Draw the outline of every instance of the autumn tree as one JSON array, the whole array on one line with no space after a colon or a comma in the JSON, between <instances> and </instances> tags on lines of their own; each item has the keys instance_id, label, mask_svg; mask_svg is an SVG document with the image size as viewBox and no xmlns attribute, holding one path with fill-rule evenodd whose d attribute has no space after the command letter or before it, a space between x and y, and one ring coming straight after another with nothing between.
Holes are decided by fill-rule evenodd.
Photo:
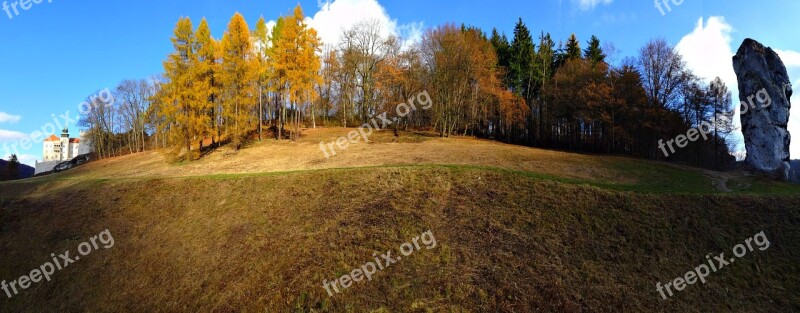
<instances>
[{"instance_id":1,"label":"autumn tree","mask_svg":"<svg viewBox=\"0 0 800 313\"><path fill-rule=\"evenodd\" d=\"M427 72L427 85L434 87L430 91L434 104L432 110L434 116L433 127L442 136L449 136L459 130L463 134L478 130L483 133L490 129L503 128L502 119L497 118L500 103L512 106L525 102L500 92L504 90L494 46L479 29L470 27L459 28L449 25L439 27L426 33L421 44L422 61ZM518 110L521 118L527 119L529 110ZM524 134L524 128L508 128L512 131L519 131L514 135Z\"/></svg>"},{"instance_id":2,"label":"autumn tree","mask_svg":"<svg viewBox=\"0 0 800 313\"><path fill-rule=\"evenodd\" d=\"M230 21L226 32L222 40L222 64L221 68L223 115L226 129L234 146L239 149L245 141L249 133L255 129L257 119L253 117L257 109L257 65L256 58L250 37L250 30L243 16L237 12Z\"/></svg>"},{"instance_id":3,"label":"autumn tree","mask_svg":"<svg viewBox=\"0 0 800 313\"><path fill-rule=\"evenodd\" d=\"M612 85L612 96L618 101L617 106L611 108L611 143L611 152L644 157L648 157L654 145L647 134L653 133L654 129L657 125L658 114L654 112L654 108L648 107L646 94L642 85L641 76L633 60L627 60L618 68L612 70L610 74Z\"/></svg>"},{"instance_id":4,"label":"autumn tree","mask_svg":"<svg viewBox=\"0 0 800 313\"><path fill-rule=\"evenodd\" d=\"M269 44L269 36L267 26L264 18L260 17L256 25L256 29L253 33L255 61L257 79L258 101L258 131L259 141L263 141L263 128L265 112L264 107L264 98L267 91L269 74L268 68L269 64L269 57L268 52Z\"/></svg>"},{"instance_id":5,"label":"autumn tree","mask_svg":"<svg viewBox=\"0 0 800 313\"><path fill-rule=\"evenodd\" d=\"M212 37L210 29L205 18L203 18L195 34L194 52L196 51L196 61L194 69L198 95L197 112L198 116L196 129L201 150L202 148L203 140L208 137L212 138L212 143L216 143L219 139L220 134L221 114L221 108L219 98L219 90L220 86L218 77L220 73L219 50L219 43Z\"/></svg>"},{"instance_id":6,"label":"autumn tree","mask_svg":"<svg viewBox=\"0 0 800 313\"><path fill-rule=\"evenodd\" d=\"M175 50L164 63L165 75L168 81L161 94L164 105L163 114L170 116L173 123L170 128L171 142L175 144L176 150L185 149L185 153L191 153L192 141L196 134L194 126L197 125L194 121L198 99L195 88L197 88L194 73L196 64L195 39L190 18L180 18L177 24L171 41Z\"/></svg>"},{"instance_id":7,"label":"autumn tree","mask_svg":"<svg viewBox=\"0 0 800 313\"><path fill-rule=\"evenodd\" d=\"M430 85L435 86L433 97L434 105L431 112L436 116L433 127L442 137L449 136L459 123L461 118L460 114L466 101L466 97L471 89L471 82L469 72L471 67L475 65L469 57L468 48L460 29L452 25L446 25L428 31L423 38L422 51L425 64L429 77L428 81Z\"/></svg>"},{"instance_id":8,"label":"autumn tree","mask_svg":"<svg viewBox=\"0 0 800 313\"><path fill-rule=\"evenodd\" d=\"M272 29L269 40L270 45L267 51L268 66L267 71L268 80L270 85L273 96L274 110L274 125L276 129L276 139L283 139L284 127L286 119L286 106L285 102L286 78L287 73L284 67L278 66L279 62L283 62L286 56L286 52L281 50L279 44L281 41L285 26L287 22L284 17L279 17Z\"/></svg>"},{"instance_id":9,"label":"autumn tree","mask_svg":"<svg viewBox=\"0 0 800 313\"><path fill-rule=\"evenodd\" d=\"M320 46L316 31L305 23L302 8L298 5L294 10L293 14L284 18L282 27L274 43L272 56L274 60L275 71L278 73L279 85L285 88L286 99L293 108L293 115L292 120L295 130L292 134L294 140L299 139L301 116L301 105L313 103L314 87L320 80L319 75L319 70L321 66L320 60L317 54Z\"/></svg>"}]
</instances>

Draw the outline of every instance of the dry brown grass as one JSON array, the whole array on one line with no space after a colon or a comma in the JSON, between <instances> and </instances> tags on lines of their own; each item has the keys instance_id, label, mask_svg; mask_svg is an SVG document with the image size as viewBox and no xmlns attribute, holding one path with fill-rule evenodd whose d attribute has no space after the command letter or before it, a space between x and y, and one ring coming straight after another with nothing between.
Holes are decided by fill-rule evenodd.
<instances>
[{"instance_id":1,"label":"dry brown grass","mask_svg":"<svg viewBox=\"0 0 800 313\"><path fill-rule=\"evenodd\" d=\"M14 279L47 261L50 253L71 249L90 236L109 228L117 244L112 249L97 251L56 274L54 281L38 284L12 299L0 299L2 311L185 312L289 311L308 312L435 312L458 311L495 312L568 311L775 311L800 309L796 254L800 240L800 198L766 198L638 195L531 179L523 175L476 169L440 168L370 169L320 171L253 177L44 182L22 197L7 189L0 191L3 211L0 227L0 279ZM679 276L703 261L706 253L720 253L763 229L773 245L767 251L757 251L710 277L708 285L693 285L669 301L660 300L653 284ZM373 253L389 250L426 230L432 230L439 244L435 249L419 251L374 276L373 281L361 282L330 299L322 286L322 279L333 279L371 260Z\"/></svg>"},{"instance_id":2,"label":"dry brown grass","mask_svg":"<svg viewBox=\"0 0 800 313\"><path fill-rule=\"evenodd\" d=\"M370 143L359 142L327 159L319 147L321 141L328 143L354 129L335 128L327 129L306 129L298 142L269 140L260 143L256 142L239 151L233 151L228 147L223 147L198 161L176 164L170 162L171 158L162 151L141 153L92 163L75 171L62 174L59 178L92 179L120 178L202 176L214 174L236 174L393 165L444 164L490 166L584 180L602 182L635 183L635 179L611 166L612 162L623 158L604 156L593 156L508 145L492 141L462 137L440 138L431 134L403 133L398 139L389 131L374 133L370 138Z\"/></svg>"},{"instance_id":3,"label":"dry brown grass","mask_svg":"<svg viewBox=\"0 0 800 313\"><path fill-rule=\"evenodd\" d=\"M439 138L405 132L398 140L389 132L374 134L370 144L360 143L326 161L317 144L347 133L346 129L308 130L298 143L267 141L232 154L223 148L196 162L175 164L160 152L150 152L91 163L76 170L22 182L0 184L0 279L13 280L48 261L50 253L72 250L85 239L109 228L117 244L112 249L97 251L54 275L54 281L39 283L9 300L0 295L0 311L115 312L350 312L715 311L800 311L797 253L800 249L800 196L699 195L614 191L616 184L643 185L645 191L663 189L713 191L712 180L695 170L618 157L593 156L541 150L466 138ZM772 244L768 251L756 251L710 277L708 285L693 285L670 300L660 300L654 284L676 278L705 260L705 254L722 252L763 230ZM331 298L321 286L324 279L332 280L372 259L373 253L390 250L426 230L431 230L439 243L435 249L420 251ZM419 164L450 164L446 166L423 166ZM775 187L763 182L758 188Z\"/></svg>"}]
</instances>

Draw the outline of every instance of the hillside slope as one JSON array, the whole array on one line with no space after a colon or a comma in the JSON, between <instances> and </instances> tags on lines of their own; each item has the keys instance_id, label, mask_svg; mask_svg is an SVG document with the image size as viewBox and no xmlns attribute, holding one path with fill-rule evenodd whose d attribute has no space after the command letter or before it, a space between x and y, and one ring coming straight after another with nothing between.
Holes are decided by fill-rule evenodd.
<instances>
[{"instance_id":1,"label":"hillside slope","mask_svg":"<svg viewBox=\"0 0 800 313\"><path fill-rule=\"evenodd\" d=\"M487 311L517 312L542 311L800 311L800 191L797 187L740 174L715 174L659 163L616 157L589 156L526 148L464 138L441 139L408 133L398 139L388 134L376 134L371 144L358 144L326 161L317 144L345 130L313 130L299 143L266 142L235 153L219 151L191 164L171 164L166 156L151 152L93 163L73 171L0 186L0 279L11 281L51 260L51 253L74 252L81 243L107 229L113 235L114 246L101 248L10 299L0 294L1 311L203 311L396 312ZM707 261L706 256L725 252L763 230L770 243L769 249L752 251L709 277L707 283L692 285L663 301L655 283L666 283ZM330 298L322 282L334 280L429 230L437 244L429 250L425 247ZM719 191L720 181L726 188L740 192Z\"/></svg>"},{"instance_id":2,"label":"hillside slope","mask_svg":"<svg viewBox=\"0 0 800 313\"><path fill-rule=\"evenodd\" d=\"M92 163L62 174L33 179L27 182L58 180L120 179L218 176L233 175L262 175L272 173L332 169L395 166L454 165L509 170L544 179L598 186L611 189L663 193L724 193L791 194L800 192L800 186L787 185L745 173L718 173L662 163L617 156L598 156L546 150L462 137L441 138L429 133L405 133L397 138L389 131L372 134L367 144L361 141L327 159L320 148L320 143L329 143L346 136L351 129L305 129L303 138L299 142L266 140L262 143L257 143L237 152L225 146L194 162L172 162L169 156L160 151L146 152Z\"/></svg>"}]
</instances>

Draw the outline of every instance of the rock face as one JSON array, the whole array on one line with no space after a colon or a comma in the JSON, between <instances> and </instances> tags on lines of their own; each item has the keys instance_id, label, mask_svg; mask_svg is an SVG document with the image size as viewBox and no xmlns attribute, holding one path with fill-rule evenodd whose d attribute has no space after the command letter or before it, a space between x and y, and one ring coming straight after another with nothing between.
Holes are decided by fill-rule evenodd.
<instances>
[{"instance_id":1,"label":"rock face","mask_svg":"<svg viewBox=\"0 0 800 313\"><path fill-rule=\"evenodd\" d=\"M779 179L788 180L790 169L790 155L789 150L791 137L787 129L791 104L792 87L784 64L779 57L771 48L765 47L757 41L747 38L742 44L733 58L733 66L737 76L742 110L741 119L745 145L747 152L746 163L758 170L770 174Z\"/></svg>"},{"instance_id":2,"label":"rock face","mask_svg":"<svg viewBox=\"0 0 800 313\"><path fill-rule=\"evenodd\" d=\"M791 167L789 180L790 182L800 184L800 160L794 160L792 161L791 162Z\"/></svg>"}]
</instances>

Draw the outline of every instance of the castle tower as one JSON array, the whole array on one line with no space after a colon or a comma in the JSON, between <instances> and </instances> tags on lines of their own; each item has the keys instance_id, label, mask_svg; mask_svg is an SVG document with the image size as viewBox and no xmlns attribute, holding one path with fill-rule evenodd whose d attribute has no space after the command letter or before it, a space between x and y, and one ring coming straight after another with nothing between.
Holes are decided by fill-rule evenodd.
<instances>
[{"instance_id":1,"label":"castle tower","mask_svg":"<svg viewBox=\"0 0 800 313\"><path fill-rule=\"evenodd\" d=\"M61 152L60 159L58 160L62 161L69 160L71 155L70 148L71 148L70 144L69 131L67 127L66 127L62 130L61 139L60 137L61 145Z\"/></svg>"}]
</instances>

